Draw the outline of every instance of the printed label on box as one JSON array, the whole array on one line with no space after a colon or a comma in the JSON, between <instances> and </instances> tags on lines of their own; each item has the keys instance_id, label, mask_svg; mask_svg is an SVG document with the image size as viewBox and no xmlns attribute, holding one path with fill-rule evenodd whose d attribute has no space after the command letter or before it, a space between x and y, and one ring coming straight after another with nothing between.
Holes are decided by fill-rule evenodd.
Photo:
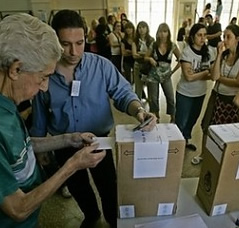
<instances>
[{"instance_id":1,"label":"printed label on box","mask_svg":"<svg viewBox=\"0 0 239 228\"><path fill-rule=\"evenodd\" d=\"M213 207L213 209L212 216L225 214L226 212L227 204L220 204L222 205L217 205Z\"/></svg>"},{"instance_id":2,"label":"printed label on box","mask_svg":"<svg viewBox=\"0 0 239 228\"><path fill-rule=\"evenodd\" d=\"M135 216L135 209L134 205L123 205L125 206L121 206L119 207L120 211L120 218L134 218Z\"/></svg>"},{"instance_id":3,"label":"printed label on box","mask_svg":"<svg viewBox=\"0 0 239 228\"><path fill-rule=\"evenodd\" d=\"M157 216L166 215L172 215L173 213L174 203L159 203L158 205L158 209Z\"/></svg>"},{"instance_id":4,"label":"printed label on box","mask_svg":"<svg viewBox=\"0 0 239 228\"><path fill-rule=\"evenodd\" d=\"M222 157L222 153L223 153L222 151L216 143L208 136L207 139L206 143L206 147L209 151L212 154L219 164L221 163Z\"/></svg>"}]
</instances>

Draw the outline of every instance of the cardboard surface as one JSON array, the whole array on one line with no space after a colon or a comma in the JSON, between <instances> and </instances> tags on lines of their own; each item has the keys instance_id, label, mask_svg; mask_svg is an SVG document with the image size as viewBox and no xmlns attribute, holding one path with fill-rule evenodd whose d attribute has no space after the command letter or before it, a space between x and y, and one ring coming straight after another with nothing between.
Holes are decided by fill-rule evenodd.
<instances>
[{"instance_id":1,"label":"cardboard surface","mask_svg":"<svg viewBox=\"0 0 239 228\"><path fill-rule=\"evenodd\" d=\"M177 200L182 169L185 149L185 142L177 126L173 124L159 124L157 125L159 132L163 132L164 136L169 141L167 165L166 170L166 177L134 179L133 176L134 152L134 143L131 133L126 130L131 128L127 125L120 125L116 126L117 159L117 172L118 194L118 205L120 209L119 217L122 218L131 217L148 216L167 215L175 213L176 211ZM123 132L125 133L125 137L122 136ZM125 138L127 134L128 139ZM134 212L131 211L133 207Z\"/></svg>"},{"instance_id":2,"label":"cardboard surface","mask_svg":"<svg viewBox=\"0 0 239 228\"><path fill-rule=\"evenodd\" d=\"M210 136L208 136L200 177L197 191L197 195L201 201L205 208L207 213L212 216L217 215L223 214L232 211L239 210L239 199L238 195L239 189L238 171L239 167L239 124L229 124L227 125L215 125L210 128ZM235 134L238 138L238 141L235 141ZM230 140L230 135L232 136ZM220 139L220 142L217 140ZM224 141L224 137L226 138Z\"/></svg>"}]
</instances>

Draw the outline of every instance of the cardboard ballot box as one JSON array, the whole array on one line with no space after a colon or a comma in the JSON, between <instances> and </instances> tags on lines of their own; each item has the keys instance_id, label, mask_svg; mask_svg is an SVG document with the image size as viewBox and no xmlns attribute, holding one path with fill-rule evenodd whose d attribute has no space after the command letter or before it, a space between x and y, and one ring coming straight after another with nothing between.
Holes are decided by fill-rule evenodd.
<instances>
[{"instance_id":1,"label":"cardboard ballot box","mask_svg":"<svg viewBox=\"0 0 239 228\"><path fill-rule=\"evenodd\" d=\"M156 128L151 132L132 131L134 125L116 125L117 169L118 203L119 218L124 218L144 216L149 216L170 215L176 212L177 200L183 163L185 147L185 141L181 133L175 124L158 124Z\"/></svg>"},{"instance_id":2,"label":"cardboard ballot box","mask_svg":"<svg viewBox=\"0 0 239 228\"><path fill-rule=\"evenodd\" d=\"M211 125L209 128L209 134L207 138L206 146L199 181L197 192L197 195L201 201L205 208L207 213L212 216L217 215L223 214L230 211L239 210L239 166L239 124L225 124L223 125Z\"/></svg>"}]
</instances>

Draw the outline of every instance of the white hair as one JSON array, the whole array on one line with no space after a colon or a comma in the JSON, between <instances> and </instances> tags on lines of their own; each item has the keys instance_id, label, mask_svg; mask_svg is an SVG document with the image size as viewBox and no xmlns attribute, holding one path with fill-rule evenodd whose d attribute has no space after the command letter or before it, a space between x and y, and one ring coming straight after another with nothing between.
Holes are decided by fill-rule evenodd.
<instances>
[{"instance_id":1,"label":"white hair","mask_svg":"<svg viewBox=\"0 0 239 228\"><path fill-rule=\"evenodd\" d=\"M54 30L48 25L37 18L27 14L22 13L8 16L0 22L0 70L7 70L11 65L15 61L20 61L22 65L21 66L20 70L31 72L36 72L43 71L49 63L53 61L57 61L61 58L62 49Z\"/></svg>"}]
</instances>

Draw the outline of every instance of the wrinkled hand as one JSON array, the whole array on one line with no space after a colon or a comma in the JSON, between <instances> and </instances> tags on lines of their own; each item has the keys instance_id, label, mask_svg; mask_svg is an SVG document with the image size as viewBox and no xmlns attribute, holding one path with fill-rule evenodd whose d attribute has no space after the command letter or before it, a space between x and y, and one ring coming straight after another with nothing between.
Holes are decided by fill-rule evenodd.
<instances>
[{"instance_id":1,"label":"wrinkled hand","mask_svg":"<svg viewBox=\"0 0 239 228\"><path fill-rule=\"evenodd\" d=\"M67 134L68 140L69 147L70 146L77 148L81 148L85 145L88 145L94 142L93 138L96 137L93 133L88 132L84 133L74 132L76 133Z\"/></svg>"},{"instance_id":2,"label":"wrinkled hand","mask_svg":"<svg viewBox=\"0 0 239 228\"><path fill-rule=\"evenodd\" d=\"M157 121L157 117L152 113L148 112L139 112L137 115L137 120L141 123L142 123L146 120L152 117L154 118L150 121L150 123L149 124L142 128L142 130L146 131L150 131L153 130L153 129L156 125Z\"/></svg>"},{"instance_id":3,"label":"wrinkled hand","mask_svg":"<svg viewBox=\"0 0 239 228\"><path fill-rule=\"evenodd\" d=\"M239 91L234 98L233 101L236 106L239 107Z\"/></svg>"},{"instance_id":4,"label":"wrinkled hand","mask_svg":"<svg viewBox=\"0 0 239 228\"><path fill-rule=\"evenodd\" d=\"M50 164L50 159L48 153L49 152L45 152L41 153L37 153L35 154L38 161L40 165L45 166Z\"/></svg>"},{"instance_id":5,"label":"wrinkled hand","mask_svg":"<svg viewBox=\"0 0 239 228\"><path fill-rule=\"evenodd\" d=\"M76 169L79 170L79 169L92 168L96 167L102 160L105 156L106 155L106 151L104 150L101 151L96 153L93 153L99 145L95 143L95 144L88 146L85 147L75 153L71 158L71 162L72 162L76 165Z\"/></svg>"}]
</instances>

